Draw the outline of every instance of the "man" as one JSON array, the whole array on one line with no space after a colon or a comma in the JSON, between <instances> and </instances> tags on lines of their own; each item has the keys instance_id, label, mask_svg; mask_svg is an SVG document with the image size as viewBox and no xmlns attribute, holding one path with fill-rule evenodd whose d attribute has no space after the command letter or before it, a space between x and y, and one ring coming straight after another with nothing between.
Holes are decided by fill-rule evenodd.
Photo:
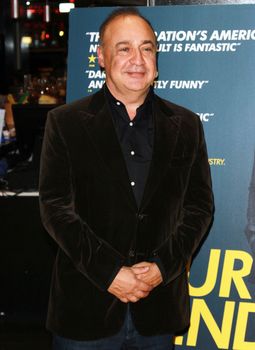
<instances>
[{"instance_id":1,"label":"man","mask_svg":"<svg viewBox=\"0 0 255 350\"><path fill-rule=\"evenodd\" d=\"M199 118L192 112L157 97L151 87L157 75L156 56L156 38L150 23L134 9L124 8L113 12L100 27L99 65L106 70L106 84L102 90L93 95L50 112L47 123L41 162L40 198L42 219L47 230L59 245L51 288L47 325L54 334L54 349L162 349L171 349L172 337L174 333L189 326L189 303L186 267L206 231L211 220L213 205L209 167L202 128Z\"/></svg>"}]
</instances>

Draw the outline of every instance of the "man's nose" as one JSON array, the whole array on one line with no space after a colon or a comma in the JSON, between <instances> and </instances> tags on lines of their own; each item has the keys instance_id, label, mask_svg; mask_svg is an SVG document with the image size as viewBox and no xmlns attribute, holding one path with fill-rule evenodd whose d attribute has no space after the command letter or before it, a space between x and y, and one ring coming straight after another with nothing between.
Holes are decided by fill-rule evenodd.
<instances>
[{"instance_id":1,"label":"man's nose","mask_svg":"<svg viewBox=\"0 0 255 350\"><path fill-rule=\"evenodd\" d=\"M139 48L134 48L132 51L132 55L130 59L130 62L133 64L138 65L142 65L144 63L144 59L141 51Z\"/></svg>"}]
</instances>

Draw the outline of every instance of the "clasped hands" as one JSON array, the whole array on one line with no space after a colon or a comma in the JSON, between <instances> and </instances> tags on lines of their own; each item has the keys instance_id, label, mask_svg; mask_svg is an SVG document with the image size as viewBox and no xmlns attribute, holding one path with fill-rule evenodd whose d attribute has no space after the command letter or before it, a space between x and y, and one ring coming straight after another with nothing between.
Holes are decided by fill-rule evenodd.
<instances>
[{"instance_id":1,"label":"clasped hands","mask_svg":"<svg viewBox=\"0 0 255 350\"><path fill-rule=\"evenodd\" d=\"M160 271L156 263L145 262L141 262L130 267L123 266L119 271L115 278L109 287L107 291L114 295L121 301L125 303L130 302L136 302L142 298L147 297L152 290L154 288L162 282L162 276Z\"/></svg>"}]
</instances>

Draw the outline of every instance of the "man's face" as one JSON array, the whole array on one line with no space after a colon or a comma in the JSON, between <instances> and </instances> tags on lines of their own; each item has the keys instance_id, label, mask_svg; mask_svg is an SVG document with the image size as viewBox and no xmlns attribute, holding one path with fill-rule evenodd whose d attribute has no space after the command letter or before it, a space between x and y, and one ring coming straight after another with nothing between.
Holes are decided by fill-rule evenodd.
<instances>
[{"instance_id":1,"label":"man's face","mask_svg":"<svg viewBox=\"0 0 255 350\"><path fill-rule=\"evenodd\" d=\"M156 58L156 44L154 34L148 24L142 19L136 16L133 15L129 16L120 16L113 20L106 28L103 39L103 43L98 50L98 58L100 66L105 68L107 84L111 92L117 96L125 96L129 93L136 93L141 94L146 93L149 87L157 75Z\"/></svg>"}]
</instances>

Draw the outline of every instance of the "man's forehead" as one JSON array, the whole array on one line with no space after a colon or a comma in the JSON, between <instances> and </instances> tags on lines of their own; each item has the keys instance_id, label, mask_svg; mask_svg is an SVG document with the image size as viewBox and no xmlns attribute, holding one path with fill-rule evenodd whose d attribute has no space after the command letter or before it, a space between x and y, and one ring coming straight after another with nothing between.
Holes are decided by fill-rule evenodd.
<instances>
[{"instance_id":1,"label":"man's forehead","mask_svg":"<svg viewBox=\"0 0 255 350\"><path fill-rule=\"evenodd\" d=\"M138 16L134 15L122 15L111 20L107 25L105 31L110 30L115 26L128 26L130 29L130 24L131 26L134 22L135 27L134 28L134 29L138 28L136 26L143 27L147 29L148 29L148 31L152 33L152 36L154 33L152 29L146 21L142 18ZM139 24L137 23L138 21L139 23Z\"/></svg>"},{"instance_id":2,"label":"man's forehead","mask_svg":"<svg viewBox=\"0 0 255 350\"><path fill-rule=\"evenodd\" d=\"M107 37L107 39L113 41L117 40L117 42L126 42L131 41L129 36L130 30L134 29L136 31L138 27L144 29L145 35L144 33L144 38L140 39L143 41L151 41L154 45L156 42L156 38L154 32L147 22L142 18L138 16L132 15L128 15L126 16L119 16L115 18L109 23L105 29L104 36L104 41ZM115 30L117 26L118 30Z\"/></svg>"}]
</instances>

